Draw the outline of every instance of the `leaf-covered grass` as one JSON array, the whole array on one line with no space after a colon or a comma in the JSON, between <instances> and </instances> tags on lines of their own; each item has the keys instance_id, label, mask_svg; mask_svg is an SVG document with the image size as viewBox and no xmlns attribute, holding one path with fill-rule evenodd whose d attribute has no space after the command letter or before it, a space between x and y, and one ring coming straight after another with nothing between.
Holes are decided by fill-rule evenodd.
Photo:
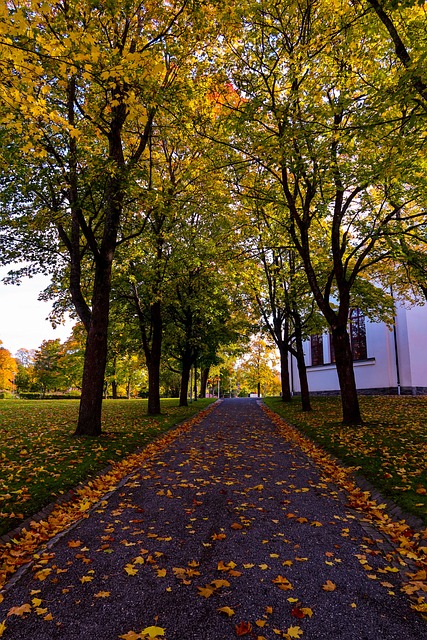
<instances>
[{"instance_id":1,"label":"leaf-covered grass","mask_svg":"<svg viewBox=\"0 0 427 640\"><path fill-rule=\"evenodd\" d=\"M77 420L79 404L77 400L34 401L0 400L0 535L10 531L25 518L32 515L70 489L113 462L142 447L180 422L206 407L212 400L198 400L186 408L178 406L178 399L162 400L162 414L154 417L146 415L147 400L108 400L103 402L103 434L98 438L77 438L73 436Z\"/></svg>"},{"instance_id":2,"label":"leaf-covered grass","mask_svg":"<svg viewBox=\"0 0 427 640\"><path fill-rule=\"evenodd\" d=\"M427 525L427 397L394 396L378 397L361 396L360 401L364 422L363 426L351 427L342 425L341 401L338 397L312 398L313 411L308 413L302 412L298 398L289 403L283 403L280 398L268 398L264 401L273 410L329 452L336 456L349 466L360 467L359 472L385 496L389 497L406 511L420 517Z\"/></svg>"}]
</instances>

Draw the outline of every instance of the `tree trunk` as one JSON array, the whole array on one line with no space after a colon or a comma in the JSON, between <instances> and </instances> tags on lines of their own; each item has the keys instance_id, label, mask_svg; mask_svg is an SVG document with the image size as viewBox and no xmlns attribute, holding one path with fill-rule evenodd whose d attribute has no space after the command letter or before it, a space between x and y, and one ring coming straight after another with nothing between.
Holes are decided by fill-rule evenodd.
<instances>
[{"instance_id":1,"label":"tree trunk","mask_svg":"<svg viewBox=\"0 0 427 640\"><path fill-rule=\"evenodd\" d=\"M306 367L303 349L297 346L297 365L299 377L301 393L301 403L303 411L311 411L312 409L310 401L310 397Z\"/></svg>"},{"instance_id":2,"label":"tree trunk","mask_svg":"<svg viewBox=\"0 0 427 640\"><path fill-rule=\"evenodd\" d=\"M147 341L144 341L144 347L149 378L148 385L148 404L147 413L150 415L157 415L161 413L160 398L160 371L163 329L161 302L159 300L150 305L150 320L152 332L151 347L148 347Z\"/></svg>"},{"instance_id":3,"label":"tree trunk","mask_svg":"<svg viewBox=\"0 0 427 640\"><path fill-rule=\"evenodd\" d=\"M86 345L82 383L82 388L78 424L74 435L83 435L96 436L101 434L101 416L104 385L104 378L107 356L108 327L109 315L109 303L111 283L111 262L104 267L96 269L92 314Z\"/></svg>"},{"instance_id":4,"label":"tree trunk","mask_svg":"<svg viewBox=\"0 0 427 640\"><path fill-rule=\"evenodd\" d=\"M295 344L297 364L301 393L301 402L303 411L311 411L312 409L310 401L310 397L306 365L304 356L303 343L301 324L298 316L294 317L295 333Z\"/></svg>"},{"instance_id":5,"label":"tree trunk","mask_svg":"<svg viewBox=\"0 0 427 640\"><path fill-rule=\"evenodd\" d=\"M114 399L118 399L117 389L118 387L117 381L114 378L111 383L112 387L112 398Z\"/></svg>"},{"instance_id":6,"label":"tree trunk","mask_svg":"<svg viewBox=\"0 0 427 640\"><path fill-rule=\"evenodd\" d=\"M209 375L209 367L204 367L206 368L201 369L200 390L199 397L202 398L206 398L206 393L207 383Z\"/></svg>"},{"instance_id":7,"label":"tree trunk","mask_svg":"<svg viewBox=\"0 0 427 640\"><path fill-rule=\"evenodd\" d=\"M180 389L180 393L179 406L183 406L188 407L188 389L190 374L191 366L191 362L183 361L182 366L181 385Z\"/></svg>"},{"instance_id":8,"label":"tree trunk","mask_svg":"<svg viewBox=\"0 0 427 640\"><path fill-rule=\"evenodd\" d=\"M160 360L152 360L148 367L148 406L147 411L148 415L158 415L161 413L160 400Z\"/></svg>"},{"instance_id":9,"label":"tree trunk","mask_svg":"<svg viewBox=\"0 0 427 640\"><path fill-rule=\"evenodd\" d=\"M291 402L292 400L289 371L289 361L288 357L289 353L287 348L285 344L281 344L279 348L280 358L281 385L282 395L282 402Z\"/></svg>"},{"instance_id":10,"label":"tree trunk","mask_svg":"<svg viewBox=\"0 0 427 640\"><path fill-rule=\"evenodd\" d=\"M197 368L198 367L194 366L194 399L196 402L198 398L197 379Z\"/></svg>"},{"instance_id":11,"label":"tree trunk","mask_svg":"<svg viewBox=\"0 0 427 640\"><path fill-rule=\"evenodd\" d=\"M262 382L258 381L257 386L257 393L259 399L261 396L261 383Z\"/></svg>"},{"instance_id":12,"label":"tree trunk","mask_svg":"<svg viewBox=\"0 0 427 640\"><path fill-rule=\"evenodd\" d=\"M346 326L339 326L332 329L332 338L335 354L335 358L341 393L341 397L343 417L343 423L349 425L358 425L362 424L359 402L355 380L353 365L353 360L350 341Z\"/></svg>"}]
</instances>

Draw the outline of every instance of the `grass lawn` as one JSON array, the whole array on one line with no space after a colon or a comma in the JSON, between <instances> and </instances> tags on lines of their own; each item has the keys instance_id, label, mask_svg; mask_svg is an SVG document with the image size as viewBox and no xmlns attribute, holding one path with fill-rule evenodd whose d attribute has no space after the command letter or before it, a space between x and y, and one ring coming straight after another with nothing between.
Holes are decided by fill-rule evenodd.
<instances>
[{"instance_id":1,"label":"grass lawn","mask_svg":"<svg viewBox=\"0 0 427 640\"><path fill-rule=\"evenodd\" d=\"M162 399L162 415L153 417L146 416L147 400L108 400L103 402L103 434L98 438L76 438L72 435L76 427L79 400L28 401L24 400L0 400L0 535L12 530L25 518L32 515L51 502L58 496L107 466L111 462L119 460L149 442L175 425L205 408L213 400L201 399L187 407L178 407L178 399Z\"/></svg>"},{"instance_id":2,"label":"grass lawn","mask_svg":"<svg viewBox=\"0 0 427 640\"><path fill-rule=\"evenodd\" d=\"M383 495L389 497L406 511L416 515L427 524L427 397L394 396L377 397L361 396L360 400L362 415L365 421L363 426L349 427L342 425L341 403L338 397L312 398L313 411L308 413L301 412L299 398L294 399L290 404L282 402L280 398L266 398L265 403L273 410L329 452L341 459L346 465L360 467L359 473L380 490Z\"/></svg>"}]
</instances>

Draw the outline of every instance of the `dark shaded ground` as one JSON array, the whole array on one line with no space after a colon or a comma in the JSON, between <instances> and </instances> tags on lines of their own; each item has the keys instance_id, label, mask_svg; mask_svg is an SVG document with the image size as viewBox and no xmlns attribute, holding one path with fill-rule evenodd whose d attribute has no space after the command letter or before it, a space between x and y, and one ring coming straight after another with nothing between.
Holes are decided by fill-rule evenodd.
<instances>
[{"instance_id":1,"label":"dark shaded ground","mask_svg":"<svg viewBox=\"0 0 427 640\"><path fill-rule=\"evenodd\" d=\"M122 636L134 640L142 630L153 625L164 628L166 640L231 640L237 637L236 626L249 621L253 628L244 638L302 637L306 640L344 638L348 640L413 640L427 638L427 624L411 610L407 598L399 590L399 576L389 564L381 534L369 535L346 505L344 494L327 484L303 452L281 438L255 399L238 399L221 402L198 426L179 438L171 447L145 464L123 487L54 545L39 567L33 567L6 595L0 607L0 625L12 607L31 604L31 612L7 617L3 638L10 640L67 640L78 637L87 640L116 640ZM230 616L217 610L227 606L235 612ZM336 586L331 592L322 588L329 582Z\"/></svg>"}]
</instances>

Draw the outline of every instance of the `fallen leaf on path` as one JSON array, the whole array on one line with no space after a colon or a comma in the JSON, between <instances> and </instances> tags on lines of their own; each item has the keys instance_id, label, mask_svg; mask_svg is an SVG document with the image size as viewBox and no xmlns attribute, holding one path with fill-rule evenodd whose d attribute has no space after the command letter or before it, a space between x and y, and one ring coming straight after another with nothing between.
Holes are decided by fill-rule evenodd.
<instances>
[{"instance_id":1,"label":"fallen leaf on path","mask_svg":"<svg viewBox=\"0 0 427 640\"><path fill-rule=\"evenodd\" d=\"M13 607L8 611L7 616L8 617L12 615L20 616L21 617L26 613L30 613L31 611L31 605L28 603L26 603L20 606L14 607Z\"/></svg>"},{"instance_id":2,"label":"fallen leaf on path","mask_svg":"<svg viewBox=\"0 0 427 640\"><path fill-rule=\"evenodd\" d=\"M335 590L337 585L330 580L327 580L325 584L322 587L323 590L331 592Z\"/></svg>"},{"instance_id":3,"label":"fallen leaf on path","mask_svg":"<svg viewBox=\"0 0 427 640\"><path fill-rule=\"evenodd\" d=\"M252 625L250 622L242 621L235 627L237 637L238 636L243 636L248 634L251 633L252 629Z\"/></svg>"},{"instance_id":4,"label":"fallen leaf on path","mask_svg":"<svg viewBox=\"0 0 427 640\"><path fill-rule=\"evenodd\" d=\"M224 613L229 617L235 614L235 611L231 608L227 606L226 606L218 609L219 612Z\"/></svg>"},{"instance_id":5,"label":"fallen leaf on path","mask_svg":"<svg viewBox=\"0 0 427 640\"><path fill-rule=\"evenodd\" d=\"M166 629L155 626L151 626L142 630L142 635L151 639L154 639L160 636L165 636L165 630Z\"/></svg>"}]
</instances>

